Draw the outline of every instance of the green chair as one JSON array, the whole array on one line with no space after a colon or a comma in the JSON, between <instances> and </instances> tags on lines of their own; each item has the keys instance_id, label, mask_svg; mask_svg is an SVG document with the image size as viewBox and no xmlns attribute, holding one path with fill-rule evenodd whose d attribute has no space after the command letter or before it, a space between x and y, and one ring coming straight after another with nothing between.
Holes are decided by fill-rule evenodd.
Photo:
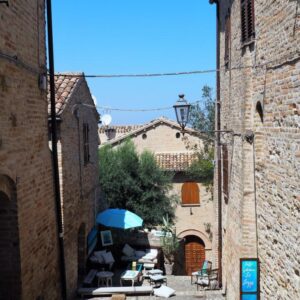
<instances>
[{"instance_id":1,"label":"green chair","mask_svg":"<svg viewBox=\"0 0 300 300\"><path fill-rule=\"evenodd\" d=\"M211 270L212 266L212 262L207 260L204 260L200 269L200 270L197 271L192 273L191 276L191 284L196 283L197 280L198 282L199 277L207 277L207 276ZM196 281L194 281L194 277L196 277Z\"/></svg>"}]
</instances>

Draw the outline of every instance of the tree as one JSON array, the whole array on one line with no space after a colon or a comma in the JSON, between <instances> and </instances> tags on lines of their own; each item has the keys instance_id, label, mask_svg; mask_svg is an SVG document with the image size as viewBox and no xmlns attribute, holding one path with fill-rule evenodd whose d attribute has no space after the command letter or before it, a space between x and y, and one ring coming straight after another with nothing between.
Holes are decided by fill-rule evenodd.
<instances>
[{"instance_id":1,"label":"tree","mask_svg":"<svg viewBox=\"0 0 300 300\"><path fill-rule=\"evenodd\" d=\"M208 141L211 143L215 128L215 102L212 95L212 88L206 85L202 89L202 98L204 103L204 107L198 103L191 106L190 115L189 120L190 118L189 124L195 129L199 131L204 131L208 137Z\"/></svg>"},{"instance_id":2,"label":"tree","mask_svg":"<svg viewBox=\"0 0 300 300\"><path fill-rule=\"evenodd\" d=\"M213 178L214 172L214 165L213 161L214 157L214 145L215 111L215 102L212 95L212 88L208 86L204 86L202 90L202 97L204 101L204 107L201 107L198 102L196 105L192 105L190 115L190 125L195 129L203 132L202 136L204 140L204 148L196 148L196 152L197 158L191 165L188 170L188 173L191 178L195 180L198 180L205 184L208 190L212 191Z\"/></svg>"},{"instance_id":3,"label":"tree","mask_svg":"<svg viewBox=\"0 0 300 300\"><path fill-rule=\"evenodd\" d=\"M137 154L135 147L132 141L127 141L116 149L114 149L110 146L105 146L99 150L100 176L100 183L102 191L110 207L127 209L141 216L144 221L144 224L152 226L160 224L164 215L168 215L172 221L175 215L174 211L176 200L175 196L169 195L172 179L172 174L169 174L159 168L152 153L148 151L144 151L141 155Z\"/></svg>"}]
</instances>

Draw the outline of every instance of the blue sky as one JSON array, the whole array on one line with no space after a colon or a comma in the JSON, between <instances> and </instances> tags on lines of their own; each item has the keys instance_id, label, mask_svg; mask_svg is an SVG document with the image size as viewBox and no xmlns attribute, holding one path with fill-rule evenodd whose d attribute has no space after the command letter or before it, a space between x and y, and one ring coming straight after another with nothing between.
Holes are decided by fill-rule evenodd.
<instances>
[{"instance_id":1,"label":"blue sky","mask_svg":"<svg viewBox=\"0 0 300 300\"><path fill-rule=\"evenodd\" d=\"M52 0L54 34L55 72L76 71L83 71L87 74L122 74L157 73L215 69L215 6L209 5L208 0L84 0ZM184 93L188 101L192 102L201 99L201 87L206 84L215 87L215 74L193 75L150 78L92 79L87 79L91 92L96 97L98 106L108 106L114 108L137 109L167 107L171 106L176 102L179 93ZM163 115L172 119L176 118L173 109L155 112L126 112L106 111L99 109L100 114L109 113L113 118L112 124L137 124L144 123Z\"/></svg>"}]
</instances>

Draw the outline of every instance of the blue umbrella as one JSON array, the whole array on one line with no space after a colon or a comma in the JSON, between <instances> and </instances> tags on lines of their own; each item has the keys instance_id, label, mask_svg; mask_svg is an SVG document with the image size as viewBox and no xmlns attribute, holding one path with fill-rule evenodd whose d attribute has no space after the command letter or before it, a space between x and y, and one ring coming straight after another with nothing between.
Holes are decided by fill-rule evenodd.
<instances>
[{"instance_id":1,"label":"blue umbrella","mask_svg":"<svg viewBox=\"0 0 300 300\"><path fill-rule=\"evenodd\" d=\"M125 229L133 228L142 226L143 222L143 220L137 215L127 210L123 209L108 209L98 214L96 219L97 223L110 227Z\"/></svg>"}]
</instances>

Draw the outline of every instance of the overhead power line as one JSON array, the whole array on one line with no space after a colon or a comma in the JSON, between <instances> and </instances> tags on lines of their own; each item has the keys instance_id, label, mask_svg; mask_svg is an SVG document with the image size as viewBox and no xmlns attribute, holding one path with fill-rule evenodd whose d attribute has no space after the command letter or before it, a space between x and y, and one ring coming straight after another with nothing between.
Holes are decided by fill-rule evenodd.
<instances>
[{"instance_id":1,"label":"overhead power line","mask_svg":"<svg viewBox=\"0 0 300 300\"><path fill-rule=\"evenodd\" d=\"M102 106L96 105L96 107L102 110L111 111L116 111L133 112L143 112L158 111L169 110L174 109L173 106L163 107L156 108L152 108L146 109L148 108L140 109L134 109L118 108L114 108L106 106ZM189 104L194 105L201 102L200 101L200 100Z\"/></svg>"}]
</instances>

